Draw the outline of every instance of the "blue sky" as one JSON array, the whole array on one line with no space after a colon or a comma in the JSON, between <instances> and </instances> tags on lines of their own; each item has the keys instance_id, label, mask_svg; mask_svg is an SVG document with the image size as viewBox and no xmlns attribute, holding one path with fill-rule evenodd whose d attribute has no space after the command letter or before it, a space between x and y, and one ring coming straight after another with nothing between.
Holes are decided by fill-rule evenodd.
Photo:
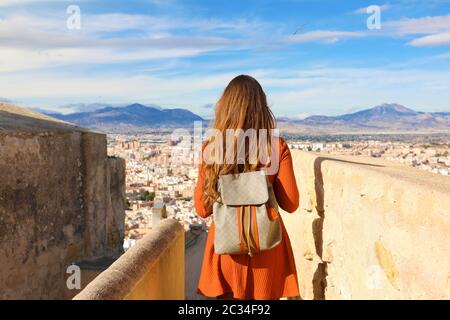
<instances>
[{"instance_id":1,"label":"blue sky","mask_svg":"<svg viewBox=\"0 0 450 320\"><path fill-rule=\"evenodd\" d=\"M160 105L164 107L185 107L205 117L212 116L212 108L226 85L234 76L244 73L256 76L266 91L271 106L276 116L304 117L311 114L339 114L358 110L386 102L394 102L422 111L450 111L450 0L349 1L305 0L281 0L277 1L255 0L204 1L158 0L78 0L0 0L0 100L10 100L26 106L62 112L72 112L86 107L72 105L80 103L111 103L120 105L131 102ZM368 15L365 8L377 4L381 10L381 29L367 29ZM66 12L68 5L78 5L81 11L81 29L69 29L66 22L70 15Z\"/></svg>"}]
</instances>

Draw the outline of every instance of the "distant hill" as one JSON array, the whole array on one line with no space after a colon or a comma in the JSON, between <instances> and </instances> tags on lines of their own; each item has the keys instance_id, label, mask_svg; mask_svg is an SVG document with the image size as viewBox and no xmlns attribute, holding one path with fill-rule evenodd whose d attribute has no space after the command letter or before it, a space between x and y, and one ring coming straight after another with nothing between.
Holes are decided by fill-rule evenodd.
<instances>
[{"instance_id":1,"label":"distant hill","mask_svg":"<svg viewBox=\"0 0 450 320\"><path fill-rule=\"evenodd\" d=\"M311 130L327 132L372 131L394 132L405 131L411 132L418 131L437 131L450 132L450 112L423 112L415 111L399 104L387 104L387 103L372 108L348 114L336 116L328 116L316 115L310 116L302 120L285 118L277 119L281 128L292 128L297 127L298 130L303 131Z\"/></svg>"},{"instance_id":2,"label":"distant hill","mask_svg":"<svg viewBox=\"0 0 450 320\"><path fill-rule=\"evenodd\" d=\"M122 107L116 107L108 106L92 111L72 113L73 114L46 113L50 116L85 127L100 129L120 128L124 129L129 128L164 127L192 126L194 121L204 121L201 117L188 110L179 108L173 109L165 109L155 106L147 106L137 103Z\"/></svg>"}]
</instances>

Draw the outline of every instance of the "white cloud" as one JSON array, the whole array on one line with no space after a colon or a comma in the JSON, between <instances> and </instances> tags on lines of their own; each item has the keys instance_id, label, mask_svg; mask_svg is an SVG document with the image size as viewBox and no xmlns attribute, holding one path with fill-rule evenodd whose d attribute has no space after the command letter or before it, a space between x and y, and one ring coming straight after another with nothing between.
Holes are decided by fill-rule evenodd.
<instances>
[{"instance_id":1,"label":"white cloud","mask_svg":"<svg viewBox=\"0 0 450 320\"><path fill-rule=\"evenodd\" d=\"M164 59L177 58L189 56L194 56L206 51L206 50L190 48L180 49L144 49L137 51L117 51L105 49L63 49L41 50L7 49L0 50L0 73L5 73L28 70L61 67L69 65L72 66L76 65L89 64L117 63L135 61Z\"/></svg>"},{"instance_id":2,"label":"white cloud","mask_svg":"<svg viewBox=\"0 0 450 320\"><path fill-rule=\"evenodd\" d=\"M343 31L317 30L298 34L283 38L282 41L290 43L298 43L317 42L327 44L333 44L344 39L366 37L370 36L393 37L399 37L415 35L427 35L411 41L408 43L414 46L436 46L449 44L450 24L450 14L441 16L430 16L418 18L406 18L398 20L382 22L381 30L375 33L366 31ZM390 3L380 6L382 10L386 10L390 8ZM361 14L363 9L365 14L365 8L357 9Z\"/></svg>"},{"instance_id":3,"label":"white cloud","mask_svg":"<svg viewBox=\"0 0 450 320\"><path fill-rule=\"evenodd\" d=\"M221 44L230 42L227 38L212 34L207 36L199 34L173 35L170 30L186 28L182 21L174 22L165 18L156 18L150 16L116 14L84 15L81 31L75 31L67 30L65 22L65 16L36 17L27 15L13 15L4 20L0 19L0 46L39 48L55 48L108 47L118 47L122 48L133 47L195 47ZM187 29L204 28L215 28L234 30L244 29L246 25L244 22L233 24L223 24L205 21L186 22ZM124 31L136 29L142 32L132 36L122 37L112 36L107 32Z\"/></svg>"},{"instance_id":4,"label":"white cloud","mask_svg":"<svg viewBox=\"0 0 450 320\"><path fill-rule=\"evenodd\" d=\"M450 15L445 16L429 16L420 18L408 19L403 19L395 21L391 21L384 23L382 27L387 34L398 36L419 35L426 35L412 40L408 43L413 46L435 46L450 45Z\"/></svg>"},{"instance_id":5,"label":"white cloud","mask_svg":"<svg viewBox=\"0 0 450 320\"><path fill-rule=\"evenodd\" d=\"M367 14L367 8L369 7L363 7L358 9L353 12L355 14ZM392 4L391 6L389 3L385 3L387 4L379 5L380 10L383 11L390 10L388 9L392 8Z\"/></svg>"},{"instance_id":6,"label":"white cloud","mask_svg":"<svg viewBox=\"0 0 450 320\"><path fill-rule=\"evenodd\" d=\"M20 14L16 14L0 20L0 72L9 72L17 70L21 70L87 63L109 63L144 60L164 59L190 56L231 47L235 50L248 47L252 42L248 40L240 39L227 35L227 33L238 33L242 38L246 33L251 33L261 25L260 22L243 20L231 21L199 20L185 21L166 18L141 15L113 14L87 15L83 16L82 29L78 31L68 30L65 26L66 15L49 15L45 17L38 17ZM110 33L125 30L139 30L134 36L118 37ZM176 30L191 30L190 33L178 35Z\"/></svg>"},{"instance_id":7,"label":"white cloud","mask_svg":"<svg viewBox=\"0 0 450 320\"><path fill-rule=\"evenodd\" d=\"M427 34L433 34L446 32L450 32L450 14L445 16L429 16L420 18L408 19L402 19L395 21L390 21L383 23L382 28L386 28L388 31L397 35L404 35Z\"/></svg>"},{"instance_id":8,"label":"white cloud","mask_svg":"<svg viewBox=\"0 0 450 320\"><path fill-rule=\"evenodd\" d=\"M240 19L232 21L223 21L212 19L190 20L148 15L110 14L83 15L82 29L78 32L67 30L65 26L66 14L50 14L46 16L34 16L22 14L14 14L0 20L0 72L4 72L69 65L96 63L120 63L125 62L186 57L198 55L208 52L232 48L236 50L265 45L275 42L281 44L316 42L326 44L333 44L345 39L358 38L369 36L368 31L351 31L317 30L276 39L258 39L270 26L257 20ZM450 15L385 22L383 26L384 34L376 33L382 36L421 34L428 35L410 42L412 46L442 45L448 43L447 34L450 28ZM111 33L126 30L138 30L137 35L120 38ZM178 30L190 30L188 34L180 36Z\"/></svg>"},{"instance_id":9,"label":"white cloud","mask_svg":"<svg viewBox=\"0 0 450 320\"><path fill-rule=\"evenodd\" d=\"M340 31L320 30L312 31L298 34L287 37L282 39L283 41L288 42L295 43L318 42L329 44L335 43L340 40L348 38L355 38L362 37L366 35L364 32Z\"/></svg>"},{"instance_id":10,"label":"white cloud","mask_svg":"<svg viewBox=\"0 0 450 320\"><path fill-rule=\"evenodd\" d=\"M450 33L438 33L440 34L435 34L419 38L412 40L412 41L408 43L413 46L435 46L450 45Z\"/></svg>"},{"instance_id":11,"label":"white cloud","mask_svg":"<svg viewBox=\"0 0 450 320\"><path fill-rule=\"evenodd\" d=\"M220 33L234 33L238 32L242 35L246 35L256 30L268 27L266 23L258 20L244 19L221 20L212 18L206 19L188 19L179 17L159 16L136 14L110 13L104 14L82 14L82 29L86 32L91 33L130 30L139 30L145 32L149 35L156 32L167 31L173 31L188 30L198 32L210 31Z\"/></svg>"},{"instance_id":12,"label":"white cloud","mask_svg":"<svg viewBox=\"0 0 450 320\"><path fill-rule=\"evenodd\" d=\"M32 16L23 14L13 14L0 20L0 72L8 72L40 69L89 64L118 63L149 60L178 58L197 55L224 47L230 41L225 38L193 36L178 37L168 34L162 35L160 31L150 32L154 25L163 30L171 28L169 20L137 15L135 21L132 15L115 14L111 15L87 15L85 20L86 26L79 32L68 30L65 26L65 15ZM103 32L124 30L128 28L147 28L144 36L126 37L105 37ZM239 48L239 44L235 43L236 48Z\"/></svg>"}]
</instances>

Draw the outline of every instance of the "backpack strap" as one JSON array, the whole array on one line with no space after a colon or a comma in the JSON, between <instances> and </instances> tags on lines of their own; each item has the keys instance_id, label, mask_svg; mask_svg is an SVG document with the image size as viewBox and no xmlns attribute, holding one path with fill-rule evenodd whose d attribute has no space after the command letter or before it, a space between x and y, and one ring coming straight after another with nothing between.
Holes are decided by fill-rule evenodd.
<instances>
[{"instance_id":1,"label":"backpack strap","mask_svg":"<svg viewBox=\"0 0 450 320\"><path fill-rule=\"evenodd\" d=\"M245 248L248 252L248 256L253 256L259 249L257 244L258 240L256 239L257 235L257 231L255 227L257 228L257 225L254 220L256 219L256 208L253 206L241 206L241 212L242 224L241 222L243 236L243 240L245 244ZM253 232L252 231L252 225L254 225Z\"/></svg>"}]
</instances>

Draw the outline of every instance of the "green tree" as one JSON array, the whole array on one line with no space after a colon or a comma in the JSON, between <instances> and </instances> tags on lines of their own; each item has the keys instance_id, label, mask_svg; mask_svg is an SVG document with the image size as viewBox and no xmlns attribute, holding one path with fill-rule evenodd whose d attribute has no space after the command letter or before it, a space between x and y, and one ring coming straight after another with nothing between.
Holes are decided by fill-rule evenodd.
<instances>
[{"instance_id":1,"label":"green tree","mask_svg":"<svg viewBox=\"0 0 450 320\"><path fill-rule=\"evenodd\" d=\"M141 192L140 199L142 201L153 201L155 197L155 193L153 192L149 192L148 190L146 191L142 193Z\"/></svg>"}]
</instances>

